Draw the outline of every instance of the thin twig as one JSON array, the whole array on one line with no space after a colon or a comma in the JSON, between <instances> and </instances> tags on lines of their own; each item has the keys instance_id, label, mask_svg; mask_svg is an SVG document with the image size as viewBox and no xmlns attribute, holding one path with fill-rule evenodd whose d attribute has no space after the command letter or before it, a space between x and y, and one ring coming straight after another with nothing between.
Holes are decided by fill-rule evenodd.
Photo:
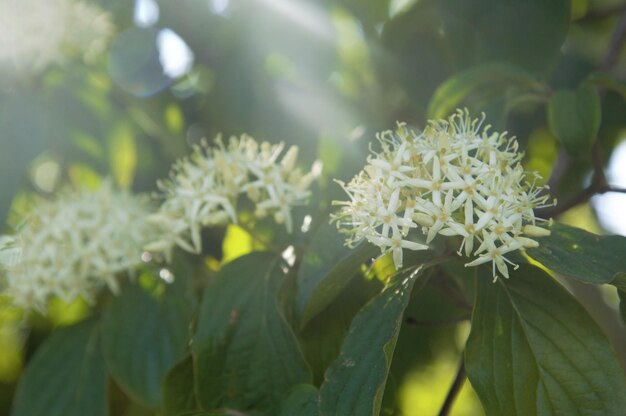
<instances>
[{"instance_id":1,"label":"thin twig","mask_svg":"<svg viewBox=\"0 0 626 416\"><path fill-rule=\"evenodd\" d=\"M626 188L608 185L604 170L604 164L599 142L597 139L592 148L593 175L591 183L581 191L569 200L556 206L536 210L537 216L544 218L550 218L555 217L573 208L586 202L595 195L610 192L626 193Z\"/></svg>"},{"instance_id":2,"label":"thin twig","mask_svg":"<svg viewBox=\"0 0 626 416\"><path fill-rule=\"evenodd\" d=\"M586 202L594 196L597 195L611 192L616 193L626 193L626 188L613 186L609 185L597 186L593 184L585 188L571 199L564 203L559 204L558 206L541 209L536 211L538 217L546 219L555 217L573 208Z\"/></svg>"},{"instance_id":3,"label":"thin twig","mask_svg":"<svg viewBox=\"0 0 626 416\"><path fill-rule=\"evenodd\" d=\"M457 397L464 383L466 377L466 373L464 363L464 354L461 354L461 358L454 381L449 390L445 400L437 416L448 416Z\"/></svg>"},{"instance_id":4,"label":"thin twig","mask_svg":"<svg viewBox=\"0 0 626 416\"><path fill-rule=\"evenodd\" d=\"M602 156L599 141L597 137L592 147L593 174L591 184L583 189L569 200L556 206L536 210L536 214L542 218L550 218L555 217L565 212L570 209L586 202L595 195L610 192L626 193L626 188L608 185L604 170L604 160ZM617 23L609 44L608 50L601 64L601 68L608 72L615 65L623 48L624 43L626 40L626 4L624 4L610 13L621 13ZM569 162L569 158L563 153L561 153L549 182L550 187L553 191L557 189L568 168Z\"/></svg>"},{"instance_id":5,"label":"thin twig","mask_svg":"<svg viewBox=\"0 0 626 416\"><path fill-rule=\"evenodd\" d=\"M571 163L571 158L565 150L561 149L558 155L557 161L553 169L550 177L548 181L548 188L553 192L558 192L558 187L563 179Z\"/></svg>"}]
</instances>

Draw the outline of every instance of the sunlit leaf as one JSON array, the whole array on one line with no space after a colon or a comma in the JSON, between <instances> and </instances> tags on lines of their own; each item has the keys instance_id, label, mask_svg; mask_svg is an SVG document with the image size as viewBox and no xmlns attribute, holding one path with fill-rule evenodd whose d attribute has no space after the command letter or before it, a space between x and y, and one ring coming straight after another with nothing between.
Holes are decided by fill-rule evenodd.
<instances>
[{"instance_id":1,"label":"sunlit leaf","mask_svg":"<svg viewBox=\"0 0 626 416\"><path fill-rule=\"evenodd\" d=\"M101 352L99 327L96 320L91 320L59 330L42 345L28 365L17 389L12 416L106 416L108 412L106 389L107 376L105 363Z\"/></svg>"},{"instance_id":2,"label":"sunlit leaf","mask_svg":"<svg viewBox=\"0 0 626 416\"><path fill-rule=\"evenodd\" d=\"M618 273L615 277L612 283L617 289L618 297L620 301L619 305L619 309L621 317L623 322L626 323L626 273Z\"/></svg>"},{"instance_id":3,"label":"sunlit leaf","mask_svg":"<svg viewBox=\"0 0 626 416\"><path fill-rule=\"evenodd\" d=\"M71 182L75 187L88 189L95 190L99 188L102 181L102 177L93 168L88 165L80 163L73 163L69 168L69 175Z\"/></svg>"},{"instance_id":4,"label":"sunlit leaf","mask_svg":"<svg viewBox=\"0 0 626 416\"><path fill-rule=\"evenodd\" d=\"M226 263L253 251L254 245L254 241L251 235L246 230L236 225L232 224L227 226L226 232L222 244L222 253L223 251L222 263Z\"/></svg>"},{"instance_id":5,"label":"sunlit leaf","mask_svg":"<svg viewBox=\"0 0 626 416\"><path fill-rule=\"evenodd\" d=\"M129 125L121 124L114 131L109 140L109 159L111 171L117 185L124 189L129 188L132 183L137 163L137 153L134 133Z\"/></svg>"},{"instance_id":6,"label":"sunlit leaf","mask_svg":"<svg viewBox=\"0 0 626 416\"><path fill-rule=\"evenodd\" d=\"M165 110L164 119L165 117L165 123L169 129L171 131L176 134L181 134L184 127L184 117L180 109L180 107L172 103L167 106Z\"/></svg>"},{"instance_id":7,"label":"sunlit leaf","mask_svg":"<svg viewBox=\"0 0 626 416\"><path fill-rule=\"evenodd\" d=\"M623 372L604 334L580 304L547 274L536 267L524 265L508 279L492 283L488 273L478 273L475 307L472 320L472 329L466 348L466 364L468 376L479 396L487 415L587 414L618 415L626 408L626 385Z\"/></svg>"},{"instance_id":8,"label":"sunlit leaf","mask_svg":"<svg viewBox=\"0 0 626 416\"><path fill-rule=\"evenodd\" d=\"M423 287L426 281L419 269L409 275L402 273L397 274L383 291L369 302L355 317L342 347L340 355L328 369L320 391L319 407L322 416L360 415L367 416L378 416L381 406L382 398L396 343L402 322L403 313L409 301L416 280Z\"/></svg>"},{"instance_id":9,"label":"sunlit leaf","mask_svg":"<svg viewBox=\"0 0 626 416\"><path fill-rule=\"evenodd\" d=\"M230 408L246 411L252 409L272 414L287 391L296 385L310 382L310 373L299 349L297 341L277 304L277 295L284 278L282 259L273 253L256 252L237 259L223 267L209 283L205 292L192 348L196 365L196 385L199 403L206 409Z\"/></svg>"}]
</instances>

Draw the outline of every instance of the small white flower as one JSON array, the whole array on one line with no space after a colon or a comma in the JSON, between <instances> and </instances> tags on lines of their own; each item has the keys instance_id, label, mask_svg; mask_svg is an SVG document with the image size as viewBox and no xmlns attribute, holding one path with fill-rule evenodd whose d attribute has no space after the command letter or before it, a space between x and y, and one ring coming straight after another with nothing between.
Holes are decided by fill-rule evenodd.
<instances>
[{"instance_id":1,"label":"small white flower","mask_svg":"<svg viewBox=\"0 0 626 416\"><path fill-rule=\"evenodd\" d=\"M482 120L471 119L466 111L460 110L446 121L430 121L428 127L421 133L411 131L401 123L395 132L388 131L377 136L382 149L379 153L372 152L364 169L348 184L340 183L351 200L333 202L343 208L333 216L339 229L348 235L347 243L351 245L366 240L380 247L383 253L392 252L396 268L402 267L402 249L423 250L429 247L408 238L409 230L420 227L425 237L425 244L429 243L438 235L462 238L458 254L476 258L465 266L474 266L491 261L494 280L498 274L508 278L508 264L514 264L504 257L507 253L539 245L533 238L549 235L549 230L538 226L533 209L549 205L543 188L526 181L526 174L519 162L521 158L516 140L503 133L489 132L489 126L482 127ZM480 242L475 250L474 241Z\"/></svg>"},{"instance_id":2,"label":"small white flower","mask_svg":"<svg viewBox=\"0 0 626 416\"><path fill-rule=\"evenodd\" d=\"M105 182L97 191L66 191L53 200L44 201L38 205L17 231L15 236L2 238L0 242L0 262L5 270L4 283L5 291L13 300L16 305L29 309L36 309L44 312L49 298L54 295L70 302L79 295L90 302L102 286L106 285L115 293L118 289L117 276L123 272L130 271L141 262L143 247L153 236L152 227L145 221L150 210L145 200L113 189L109 182Z\"/></svg>"},{"instance_id":3,"label":"small white flower","mask_svg":"<svg viewBox=\"0 0 626 416\"><path fill-rule=\"evenodd\" d=\"M271 215L277 223L284 224L288 232L293 231L293 220L291 212L294 206L304 204L311 193L307 190L316 176L312 173L303 173L296 166L298 149L293 145L280 160L284 144L257 143L251 136L243 135L239 137L231 137L226 145L218 136L215 147L211 147L205 142L195 147L191 156L180 160L175 164L170 175L170 180L158 183L164 200L158 212L151 216L150 221L161 229L160 237L146 246L149 251L164 252L169 259L172 249L176 246L193 253L201 253L201 229L208 226L224 225L237 222L237 207L239 198L244 195L255 204L255 215L259 218Z\"/></svg>"}]
</instances>

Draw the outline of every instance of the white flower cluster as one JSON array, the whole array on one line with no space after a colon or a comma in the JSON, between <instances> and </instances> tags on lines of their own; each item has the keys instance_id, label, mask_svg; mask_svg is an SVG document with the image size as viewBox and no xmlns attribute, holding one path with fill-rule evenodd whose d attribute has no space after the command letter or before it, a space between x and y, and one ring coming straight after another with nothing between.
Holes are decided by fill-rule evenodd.
<instances>
[{"instance_id":1,"label":"white flower cluster","mask_svg":"<svg viewBox=\"0 0 626 416\"><path fill-rule=\"evenodd\" d=\"M549 230L540 227L532 209L545 206L549 197L542 195L545 188L527 182L516 140L503 133L489 132L490 126L481 127L484 119L471 119L466 111L459 110L446 121L430 121L424 132L416 133L400 123L396 132L386 131L377 136L382 149L379 153L372 152L364 169L347 184L339 182L350 197L350 201L334 201L343 208L333 217L339 229L348 234L348 245L366 240L380 247L383 253L392 252L396 269L403 266L403 249L425 250L437 234L462 237L458 255L475 256L466 266L474 266L492 261L493 280L499 275L509 278L507 263L515 265L504 256L508 253L539 245L532 237L549 235ZM408 237L411 229L420 229L425 236L419 243Z\"/></svg>"},{"instance_id":2,"label":"white flower cluster","mask_svg":"<svg viewBox=\"0 0 626 416\"><path fill-rule=\"evenodd\" d=\"M164 199L159 211L151 217L151 222L159 226L162 232L161 237L146 247L148 251L164 252L169 258L172 248L176 245L189 252L198 253L202 250L200 232L203 227L237 223L237 201L243 193L256 205L255 216L261 218L271 215L277 223L284 224L289 233L293 230L292 208L305 202L311 193L307 190L316 176L314 172L304 173L296 167L298 148L292 145L279 162L284 144L259 143L250 136L243 135L239 138L232 136L226 145L219 136L216 140L216 147L209 147L206 142L195 147L191 156L180 160L174 165L169 180L159 183Z\"/></svg>"},{"instance_id":3,"label":"white flower cluster","mask_svg":"<svg viewBox=\"0 0 626 416\"><path fill-rule=\"evenodd\" d=\"M78 52L88 60L92 59L104 50L113 31L112 17L94 4L73 0L0 0L0 73L11 75L19 75L25 73L38 73L51 63L64 61L67 52Z\"/></svg>"},{"instance_id":4,"label":"white flower cluster","mask_svg":"<svg viewBox=\"0 0 626 416\"><path fill-rule=\"evenodd\" d=\"M44 312L49 298L54 295L69 302L79 296L91 302L99 289L106 284L114 293L118 290L117 274L128 271L141 262L143 247L153 236L153 228L147 221L150 210L146 200L116 190L106 181L97 191L66 191L53 200L45 201L38 205L17 231L16 236L0 238L0 264L4 270L4 292L10 296L16 305L28 309L36 309Z\"/></svg>"}]
</instances>

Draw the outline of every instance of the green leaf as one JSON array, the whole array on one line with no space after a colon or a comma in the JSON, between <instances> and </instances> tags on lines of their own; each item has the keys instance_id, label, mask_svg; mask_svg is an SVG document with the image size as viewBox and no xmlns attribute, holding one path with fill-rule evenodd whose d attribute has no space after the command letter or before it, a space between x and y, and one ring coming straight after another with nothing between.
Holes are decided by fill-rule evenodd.
<instances>
[{"instance_id":1,"label":"green leaf","mask_svg":"<svg viewBox=\"0 0 626 416\"><path fill-rule=\"evenodd\" d=\"M135 284L127 285L119 296L115 298L104 314L102 325L103 329L103 350L111 373L123 390L136 400L148 406L157 407L160 402L161 385L168 370L185 355L189 336L188 327L193 309L193 302L182 294L181 281L166 287L164 293L150 293ZM156 285L166 285L158 281Z\"/></svg>"},{"instance_id":2,"label":"green leaf","mask_svg":"<svg viewBox=\"0 0 626 416\"><path fill-rule=\"evenodd\" d=\"M601 120L601 112L600 99L595 89L585 82L575 91L560 90L553 94L548 105L548 120L551 131L560 141L565 149L572 155L582 155L588 153L599 131Z\"/></svg>"},{"instance_id":3,"label":"green leaf","mask_svg":"<svg viewBox=\"0 0 626 416\"><path fill-rule=\"evenodd\" d=\"M356 273L360 271L362 264L377 255L377 250L372 244L363 244L354 249L350 249L344 245L344 238L333 225L324 225L319 228L302 260L302 264L297 276L296 312L300 317L300 327L304 328L310 321L330 304L349 283Z\"/></svg>"},{"instance_id":4,"label":"green leaf","mask_svg":"<svg viewBox=\"0 0 626 416\"><path fill-rule=\"evenodd\" d=\"M194 381L194 377L193 360L191 356L187 356L176 364L166 375L162 391L162 409L165 416L173 416L185 412L193 411L197 408Z\"/></svg>"},{"instance_id":5,"label":"green leaf","mask_svg":"<svg viewBox=\"0 0 626 416\"><path fill-rule=\"evenodd\" d=\"M319 405L321 415L327 416L360 415L358 416L379 415L383 395L391 361L402 322L403 313L409 301L414 284L421 275L421 267L411 274L400 273L393 277L389 285L378 295L371 300L355 317L342 347L340 355L328 369L321 387ZM419 280L422 287L427 281L423 277Z\"/></svg>"},{"instance_id":6,"label":"green leaf","mask_svg":"<svg viewBox=\"0 0 626 416\"><path fill-rule=\"evenodd\" d=\"M626 407L626 385L623 372L606 337L580 304L545 272L533 266L523 265L508 279L492 283L488 272L479 272L476 281L477 289L470 336L467 343L465 360L468 376L488 415L572 415L576 414L621 415Z\"/></svg>"},{"instance_id":7,"label":"green leaf","mask_svg":"<svg viewBox=\"0 0 626 416\"><path fill-rule=\"evenodd\" d=\"M428 117L435 119L445 118L455 110L460 107L463 101L471 97L478 101L492 100L503 97L508 89L512 87L528 91L538 91L543 88L533 75L518 67L503 63L489 63L479 65L458 73L449 78L438 87L431 98L428 108Z\"/></svg>"},{"instance_id":8,"label":"green leaf","mask_svg":"<svg viewBox=\"0 0 626 416\"><path fill-rule=\"evenodd\" d=\"M252 409L272 413L289 389L298 384L311 382L311 375L299 349L296 338L278 307L277 296L284 278L282 258L272 253L256 252L239 258L228 264L215 276L206 288L201 308L197 330L192 348L196 364L196 385L199 403L206 409L229 408L245 411Z\"/></svg>"},{"instance_id":9,"label":"green leaf","mask_svg":"<svg viewBox=\"0 0 626 416\"><path fill-rule=\"evenodd\" d=\"M539 247L526 250L529 256L554 272L572 277L585 283L599 284L612 283L617 273L626 272L626 237L614 235L610 236L599 236L580 229L557 223L551 229L551 235L546 237L538 238Z\"/></svg>"},{"instance_id":10,"label":"green leaf","mask_svg":"<svg viewBox=\"0 0 626 416\"><path fill-rule=\"evenodd\" d=\"M107 378L105 363L101 352L99 327L96 320L90 320L59 330L48 339L35 354L27 367L18 387L12 412L12 416L104 416L108 414L106 386Z\"/></svg>"},{"instance_id":11,"label":"green leaf","mask_svg":"<svg viewBox=\"0 0 626 416\"><path fill-rule=\"evenodd\" d=\"M294 387L286 399L282 402L279 416L318 416L319 412L317 407L318 395L318 391L315 386L307 384L303 384Z\"/></svg>"},{"instance_id":12,"label":"green leaf","mask_svg":"<svg viewBox=\"0 0 626 416\"><path fill-rule=\"evenodd\" d=\"M523 1L513 0L446 0L449 12L459 14L471 24L474 23L479 39L477 55L480 60L496 60L509 62L532 71L544 73L554 65L569 29L571 12L571 0L527 0ZM462 48L464 44L460 41L456 48Z\"/></svg>"},{"instance_id":13,"label":"green leaf","mask_svg":"<svg viewBox=\"0 0 626 416\"><path fill-rule=\"evenodd\" d=\"M382 284L376 279L368 280L362 277L358 276L351 280L348 286L335 298L334 302L330 304L320 313L313 318L298 334L301 346L306 359L312 370L315 384L319 386L323 381L324 373L328 367L339 355L343 341L349 330L352 321L357 313L372 297L380 293Z\"/></svg>"}]
</instances>

